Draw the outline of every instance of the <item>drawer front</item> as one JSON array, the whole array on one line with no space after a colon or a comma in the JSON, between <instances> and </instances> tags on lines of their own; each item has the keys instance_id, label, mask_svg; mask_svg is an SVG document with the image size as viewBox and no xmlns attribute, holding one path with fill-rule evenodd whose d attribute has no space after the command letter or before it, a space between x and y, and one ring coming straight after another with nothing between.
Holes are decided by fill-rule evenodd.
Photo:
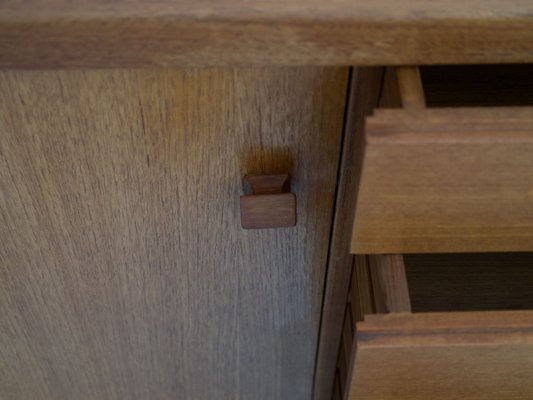
<instances>
[{"instance_id":1,"label":"drawer front","mask_svg":"<svg viewBox=\"0 0 533 400\"><path fill-rule=\"evenodd\" d=\"M499 96L496 100L497 107L475 108L481 106L460 98L448 104L458 108L425 108L437 105L442 92L427 90L419 70L414 67L402 67L386 72L380 103L382 107L404 107L396 109L378 109L366 121L362 164L351 249L357 255L352 274L356 282L349 298L350 306L367 314L352 328L355 332L346 398L355 400L467 399L528 399L533 397L533 317L531 289L531 254L514 252L532 251L533 245L533 104L512 101L512 107L501 107L508 101ZM507 78L495 91L509 95Z\"/></svg>"},{"instance_id":2,"label":"drawer front","mask_svg":"<svg viewBox=\"0 0 533 400\"><path fill-rule=\"evenodd\" d=\"M446 271L442 268L434 274L434 266L450 266L450 255L438 256L432 255L435 263L422 265L403 255L380 255L358 256L352 275L356 283L350 296L352 308L364 310L364 320L351 328L356 332L349 370L347 399L359 400L466 399L529 399L533 397L533 382L530 375L533 370L533 310L528 309L533 298L526 290L516 294L518 278L526 282L533 276L528 267L530 256L522 255L520 260L514 260L514 269L506 281L500 272L494 274L497 262L503 265L514 258L509 254L498 254L492 261L479 254L456 254L454 259L463 258L462 268L471 271L478 270L478 277L454 289L455 295L436 299L430 304L420 304L419 299L429 293L438 298L442 282L464 277L462 271ZM504 285L511 294L502 289L472 296L468 290L480 286ZM461 297L461 307L469 311L457 312L456 297ZM486 262L493 267L486 275L484 271ZM421 287L420 275L426 275L425 284ZM429 255L419 256L427 260ZM509 304L510 296L515 300Z\"/></svg>"},{"instance_id":3,"label":"drawer front","mask_svg":"<svg viewBox=\"0 0 533 400\"><path fill-rule=\"evenodd\" d=\"M405 253L527 251L533 250L533 108L529 107L397 110L378 110L366 122L366 145L352 243L353 253Z\"/></svg>"},{"instance_id":4,"label":"drawer front","mask_svg":"<svg viewBox=\"0 0 533 400\"><path fill-rule=\"evenodd\" d=\"M358 324L358 346L351 391L349 399L366 400L460 399L533 399L533 382L531 375L533 368L533 311L501 311L492 312L397 314L366 316L365 322Z\"/></svg>"}]
</instances>

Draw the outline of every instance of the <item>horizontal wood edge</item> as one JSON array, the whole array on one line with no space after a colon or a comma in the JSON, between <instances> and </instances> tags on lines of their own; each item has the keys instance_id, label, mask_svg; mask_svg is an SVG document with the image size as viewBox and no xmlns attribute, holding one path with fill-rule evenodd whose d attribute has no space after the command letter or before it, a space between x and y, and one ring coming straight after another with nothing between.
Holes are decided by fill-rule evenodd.
<instances>
[{"instance_id":1,"label":"horizontal wood edge","mask_svg":"<svg viewBox=\"0 0 533 400\"><path fill-rule=\"evenodd\" d=\"M94 0L29 0L24 2L18 1L4 2L0 7L0 20L25 19L74 18L101 18L126 17L130 18L151 17L166 17L208 20L221 19L264 20L269 19L320 18L346 18L366 20L421 20L428 19L439 20L466 19L489 21L498 20L529 19L533 10L533 6L529 0L473 0L466 2L459 0L448 0L437 2L430 0L360 0L356 2L352 0L271 0L267 2L251 2L247 0L155 0L151 2L140 0L117 0L113 2Z\"/></svg>"},{"instance_id":2,"label":"horizontal wood edge","mask_svg":"<svg viewBox=\"0 0 533 400\"><path fill-rule=\"evenodd\" d=\"M381 315L368 315L363 322L357 324L357 334L358 348L398 347L443 346L517 344L533 344L533 310L531 311L504 311L470 312L422 313L418 314L400 313Z\"/></svg>"},{"instance_id":3,"label":"horizontal wood edge","mask_svg":"<svg viewBox=\"0 0 533 400\"><path fill-rule=\"evenodd\" d=\"M445 107L418 109L412 111L399 108L379 108L375 109L371 118L378 117L383 120L417 121L422 120L447 120L452 116L460 120L466 119L470 120L474 119L483 120L487 118L495 119L505 118L510 120L515 119L524 119L532 117L533 107L529 106L503 106L499 107Z\"/></svg>"},{"instance_id":4,"label":"horizontal wood edge","mask_svg":"<svg viewBox=\"0 0 533 400\"><path fill-rule=\"evenodd\" d=\"M364 241L359 238L352 240L351 253L356 255L361 254L371 254L369 255L382 254L385 252L408 254L454 253L472 253L481 252L486 253L509 252L521 252L530 251L531 247L531 236L533 236L533 228L530 231L525 233L523 239L517 238L516 235L498 236L491 236L486 238L487 240L477 237L471 238L456 234L446 236L429 238L425 236L412 237L408 239L404 237L393 237L387 235L388 239L387 243L383 245L383 235L374 235L375 237L368 235ZM500 244L499 247L495 247L492 243L497 240ZM487 242L491 242L490 247Z\"/></svg>"},{"instance_id":5,"label":"horizontal wood edge","mask_svg":"<svg viewBox=\"0 0 533 400\"><path fill-rule=\"evenodd\" d=\"M533 142L533 107L493 107L489 108L479 108L419 110L415 113L403 110L376 110L373 116L366 118L366 143L371 144L414 144L441 143L445 144L458 143L496 143Z\"/></svg>"},{"instance_id":6,"label":"horizontal wood edge","mask_svg":"<svg viewBox=\"0 0 533 400\"><path fill-rule=\"evenodd\" d=\"M410 65L478 63L518 63L533 62L533 7L530 2L521 0L464 2L449 0L440 4L430 1L415 2L402 0L393 3L385 0L366 0L355 2L346 0L301 2L280 0L251 5L243 0L168 3L164 1L149 3L139 1L102 3L56 1L31 1L0 5L0 68L162 66L313 65Z\"/></svg>"}]
</instances>

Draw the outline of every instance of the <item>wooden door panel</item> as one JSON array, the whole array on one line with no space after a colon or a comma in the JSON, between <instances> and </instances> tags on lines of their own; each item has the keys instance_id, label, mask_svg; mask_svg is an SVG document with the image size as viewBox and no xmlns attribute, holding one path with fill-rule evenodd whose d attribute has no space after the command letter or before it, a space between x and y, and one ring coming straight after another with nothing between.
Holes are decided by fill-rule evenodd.
<instances>
[{"instance_id":1,"label":"wooden door panel","mask_svg":"<svg viewBox=\"0 0 533 400\"><path fill-rule=\"evenodd\" d=\"M262 69L46 71L0 72L0 399L168 399L172 398L195 399L310 399L339 149L347 76L347 68L276 68ZM238 209L243 174L290 172L298 202L298 224L295 228L251 231L241 230Z\"/></svg>"}]
</instances>

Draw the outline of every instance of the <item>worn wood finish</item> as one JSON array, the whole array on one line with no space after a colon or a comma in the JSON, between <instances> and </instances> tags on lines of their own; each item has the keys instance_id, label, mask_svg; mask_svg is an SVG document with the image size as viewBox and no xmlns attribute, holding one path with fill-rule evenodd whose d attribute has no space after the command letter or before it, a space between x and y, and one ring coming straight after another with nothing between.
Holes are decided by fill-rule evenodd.
<instances>
[{"instance_id":1,"label":"worn wood finish","mask_svg":"<svg viewBox=\"0 0 533 400\"><path fill-rule=\"evenodd\" d=\"M332 391L335 369L343 324L343 320L350 283L350 278L354 264L354 258L350 253L350 241L354 211L353 205L356 200L362 161L364 118L369 115L377 104L380 91L383 72L383 68L355 68L352 72L350 91L347 105L346 120L339 174L333 229L331 238L322 315L314 388L314 400L330 400Z\"/></svg>"},{"instance_id":2,"label":"worn wood finish","mask_svg":"<svg viewBox=\"0 0 533 400\"><path fill-rule=\"evenodd\" d=\"M414 113L398 110L376 110L375 115L367 119L367 144L355 220L352 250L356 253L403 253L523 251L533 250L533 108L440 109L420 111Z\"/></svg>"},{"instance_id":3,"label":"worn wood finish","mask_svg":"<svg viewBox=\"0 0 533 400\"><path fill-rule=\"evenodd\" d=\"M0 74L0 366L0 399L309 399L311 394L326 262L337 170L348 69L344 68L229 70L141 70L5 72ZM240 228L239 203L245 173L291 172L301 208L298 226L291 230L245 231Z\"/></svg>"},{"instance_id":4,"label":"worn wood finish","mask_svg":"<svg viewBox=\"0 0 533 400\"><path fill-rule=\"evenodd\" d=\"M369 255L369 260L376 313L409 312L411 311L410 297L406 275L404 261L402 255Z\"/></svg>"},{"instance_id":5,"label":"worn wood finish","mask_svg":"<svg viewBox=\"0 0 533 400\"><path fill-rule=\"evenodd\" d=\"M533 369L533 311L515 311L507 312L438 313L432 314L396 314L367 316L365 322L358 324L358 349L350 399L364 400L375 399L383 400L462 399L487 400L516 399L525 400L533 397L533 381L530 374Z\"/></svg>"},{"instance_id":6,"label":"worn wood finish","mask_svg":"<svg viewBox=\"0 0 533 400\"><path fill-rule=\"evenodd\" d=\"M425 95L419 68L415 66L396 67L397 78L398 78L399 91L401 98L401 104L404 109L416 111L418 109L423 109L426 105Z\"/></svg>"},{"instance_id":7,"label":"worn wood finish","mask_svg":"<svg viewBox=\"0 0 533 400\"><path fill-rule=\"evenodd\" d=\"M70 67L253 65L411 65L432 64L533 62L533 5L530 0L449 0L436 2L431 0L276 0L257 2L242 0L159 0L151 2L135 0L102 1L63 0L25 1L3 1L0 6L0 67L17 68Z\"/></svg>"}]
</instances>

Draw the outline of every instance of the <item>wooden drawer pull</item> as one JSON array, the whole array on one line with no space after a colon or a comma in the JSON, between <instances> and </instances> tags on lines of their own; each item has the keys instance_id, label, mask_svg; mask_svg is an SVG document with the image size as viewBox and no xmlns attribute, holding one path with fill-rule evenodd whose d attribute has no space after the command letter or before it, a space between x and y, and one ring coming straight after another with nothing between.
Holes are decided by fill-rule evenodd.
<instances>
[{"instance_id":1,"label":"wooden drawer pull","mask_svg":"<svg viewBox=\"0 0 533 400\"><path fill-rule=\"evenodd\" d=\"M287 174L280 174L272 175L260 174L258 175L249 175L245 176L243 181L245 195L240 197L241 220L241 224L244 229L254 229L275 228L290 227L296 224L296 195L290 192L290 176Z\"/></svg>"}]
</instances>

